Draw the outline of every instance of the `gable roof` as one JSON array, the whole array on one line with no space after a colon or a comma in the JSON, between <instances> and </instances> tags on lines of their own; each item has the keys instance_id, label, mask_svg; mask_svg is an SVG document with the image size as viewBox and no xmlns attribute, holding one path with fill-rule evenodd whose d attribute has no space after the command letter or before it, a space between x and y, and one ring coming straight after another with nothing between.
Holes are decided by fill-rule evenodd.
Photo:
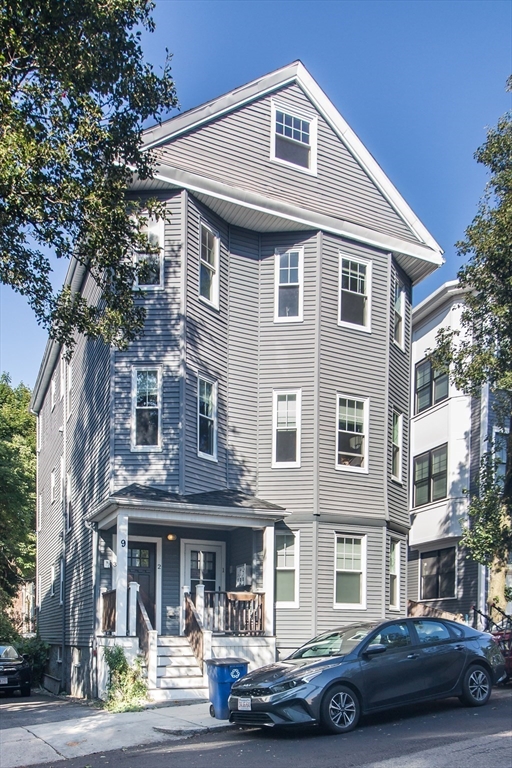
<instances>
[{"instance_id":1,"label":"gable roof","mask_svg":"<svg viewBox=\"0 0 512 768\"><path fill-rule=\"evenodd\" d=\"M157 169L155 179L148 182L135 182L136 188L153 189L164 186L177 188L181 186L190 190L216 212L232 223L251 228L240 213L240 207L267 213L268 221L266 226L277 230L275 216L283 222L283 229L314 228L326 229L363 242L409 257L402 265L415 283L443 264L442 249L414 213L384 172L301 62L297 61L206 103L174 117L144 132L144 144L147 149L154 149L288 85L295 83L299 86L406 226L417 243L387 236L354 224L337 220L323 223L318 215L311 222L303 209L252 193L229 186L161 164ZM266 231L262 221L258 231ZM250 198L262 197L261 201Z\"/></svg>"}]
</instances>

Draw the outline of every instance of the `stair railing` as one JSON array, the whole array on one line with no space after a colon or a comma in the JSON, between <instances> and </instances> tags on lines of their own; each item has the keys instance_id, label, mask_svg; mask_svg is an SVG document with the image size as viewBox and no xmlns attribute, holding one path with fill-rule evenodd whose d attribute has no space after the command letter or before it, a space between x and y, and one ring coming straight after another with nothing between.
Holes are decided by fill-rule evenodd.
<instances>
[{"instance_id":1,"label":"stair railing","mask_svg":"<svg viewBox=\"0 0 512 768\"><path fill-rule=\"evenodd\" d=\"M147 669L147 676L148 688L153 689L157 686L158 643L158 633L153 628L146 609L138 592L137 593L137 612L136 631L139 642L139 646L145 658Z\"/></svg>"}]
</instances>

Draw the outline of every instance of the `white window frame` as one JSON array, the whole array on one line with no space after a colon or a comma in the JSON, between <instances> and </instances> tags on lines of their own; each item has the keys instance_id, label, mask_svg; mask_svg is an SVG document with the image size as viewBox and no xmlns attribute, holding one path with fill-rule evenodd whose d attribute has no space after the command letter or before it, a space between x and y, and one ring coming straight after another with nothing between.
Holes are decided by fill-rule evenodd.
<instances>
[{"instance_id":1,"label":"white window frame","mask_svg":"<svg viewBox=\"0 0 512 768\"><path fill-rule=\"evenodd\" d=\"M368 474L369 454L369 419L370 399L367 397L360 397L340 392L336 392L336 399L335 444L335 469L339 471L360 473L361 474ZM338 443L339 421L339 407L340 399L352 400L363 403L364 407L364 433L363 433L365 440L363 458L363 466L359 467L348 465L338 464Z\"/></svg>"},{"instance_id":2,"label":"white window frame","mask_svg":"<svg viewBox=\"0 0 512 768\"><path fill-rule=\"evenodd\" d=\"M51 411L53 412L55 408L56 402L56 389L55 378L52 378L51 383L50 389L51 393Z\"/></svg>"},{"instance_id":3,"label":"white window frame","mask_svg":"<svg viewBox=\"0 0 512 768\"><path fill-rule=\"evenodd\" d=\"M494 458L496 459L495 447L497 438L505 438L505 440L508 440L509 433L509 429L506 427L502 428L498 426L494 425L492 431L492 442ZM504 472L506 472L506 462L503 466ZM503 483L505 478L503 476ZM506 454L505 459L506 461Z\"/></svg>"},{"instance_id":4,"label":"white window frame","mask_svg":"<svg viewBox=\"0 0 512 768\"><path fill-rule=\"evenodd\" d=\"M65 497L66 519L66 529L69 531L72 527L72 506L71 502L72 496L72 484L71 473L67 471L66 476L66 492Z\"/></svg>"},{"instance_id":5,"label":"white window frame","mask_svg":"<svg viewBox=\"0 0 512 768\"><path fill-rule=\"evenodd\" d=\"M273 389L273 407L272 430L272 468L286 469L293 468L300 468L301 464L301 411L302 389ZM296 460L293 462L278 462L276 458L277 444L277 410L278 396L282 395L296 395Z\"/></svg>"},{"instance_id":6,"label":"white window frame","mask_svg":"<svg viewBox=\"0 0 512 768\"><path fill-rule=\"evenodd\" d=\"M59 500L62 505L64 498L64 491L65 473L64 456L62 455L60 459L60 466L59 489Z\"/></svg>"},{"instance_id":7,"label":"white window frame","mask_svg":"<svg viewBox=\"0 0 512 768\"><path fill-rule=\"evenodd\" d=\"M52 598L55 594L55 565L51 565L50 570L50 595Z\"/></svg>"},{"instance_id":8,"label":"white window frame","mask_svg":"<svg viewBox=\"0 0 512 768\"><path fill-rule=\"evenodd\" d=\"M294 539L294 594L295 598L294 601L279 601L276 599L275 604L276 608L283 608L287 609L292 608L300 608L300 602L299 588L300 584L300 530L291 530L285 531L279 530L275 530L275 536L276 540L275 545L276 559L275 566L275 571L280 570L284 570L288 571L293 569L287 568L279 568L277 564L277 537L280 535L293 535Z\"/></svg>"},{"instance_id":9,"label":"white window frame","mask_svg":"<svg viewBox=\"0 0 512 768\"><path fill-rule=\"evenodd\" d=\"M392 413L392 428L391 443L392 447L391 466L391 473L392 479L400 483L402 482L403 448L403 414L399 411L393 408ZM393 473L393 457L395 445L398 447L398 474ZM398 416L398 443L395 444L394 439L393 431L394 423L394 417Z\"/></svg>"},{"instance_id":10,"label":"white window frame","mask_svg":"<svg viewBox=\"0 0 512 768\"><path fill-rule=\"evenodd\" d=\"M137 275L135 279L135 287L145 292L154 291L161 291L164 287L164 249L165 227L165 222L163 218L149 217L145 213L141 214L147 218L147 223L141 230L148 235L155 232L158 241L159 253L159 282L154 284L140 284ZM134 251L133 256L134 265L137 265L139 260L139 254Z\"/></svg>"},{"instance_id":11,"label":"white window frame","mask_svg":"<svg viewBox=\"0 0 512 768\"><path fill-rule=\"evenodd\" d=\"M204 220L200 218L199 227L198 269L198 292L199 300L216 309L219 309L220 259L220 236L218 232ZM210 232L214 238L214 263L213 268L207 261L202 259L202 232L203 228ZM201 266L204 262L206 269L211 269L213 273L212 282L211 298L207 298L201 294Z\"/></svg>"},{"instance_id":12,"label":"white window frame","mask_svg":"<svg viewBox=\"0 0 512 768\"><path fill-rule=\"evenodd\" d=\"M274 323L294 323L303 321L303 274L304 250L301 246L297 248L279 249L275 249L274 311ZM279 316L279 293L281 285L280 280L280 260L281 256L290 254L297 252L299 257L298 264L299 281L298 284L298 316ZM294 286L294 283L284 283L283 286Z\"/></svg>"},{"instance_id":13,"label":"white window frame","mask_svg":"<svg viewBox=\"0 0 512 768\"><path fill-rule=\"evenodd\" d=\"M389 564L389 609L395 611L399 611L401 601L400 597L401 583L400 575L401 571L401 540L391 538L390 541ZM395 577L396 581L396 591L397 603L392 603L391 598L392 593L391 584L392 577ZM396 547L395 552L395 569L393 572L391 569L392 551L394 546Z\"/></svg>"},{"instance_id":14,"label":"white window frame","mask_svg":"<svg viewBox=\"0 0 512 768\"><path fill-rule=\"evenodd\" d=\"M197 378L197 455L202 458L212 461L217 462L218 422L217 404L218 402L218 382L210 377L198 373ZM199 448L200 422L200 383L203 382L212 386L213 412L213 436L214 450L213 454L203 453Z\"/></svg>"},{"instance_id":15,"label":"white window frame","mask_svg":"<svg viewBox=\"0 0 512 768\"><path fill-rule=\"evenodd\" d=\"M372 261L359 257L354 256L340 251L339 256L338 285L338 326L361 331L367 333L371 333L372 301ZM343 261L345 260L366 266L366 277L365 284L366 290L365 294L359 294L366 296L366 301L365 324L352 323L342 319L341 315L342 301L342 281Z\"/></svg>"},{"instance_id":16,"label":"white window frame","mask_svg":"<svg viewBox=\"0 0 512 768\"><path fill-rule=\"evenodd\" d=\"M333 592L333 608L336 610L366 610L366 595L367 573L367 538L366 534L339 532L334 532L334 569ZM357 604L355 603L336 603L336 576L338 572L343 572L352 573L356 571L337 570L337 543L339 538L350 539L361 539L361 571L357 571L361 575L361 602Z\"/></svg>"},{"instance_id":17,"label":"white window frame","mask_svg":"<svg viewBox=\"0 0 512 768\"><path fill-rule=\"evenodd\" d=\"M304 112L281 102L272 100L271 105L271 125L270 148L270 157L271 161L307 174L317 176L317 155L318 133L318 117L312 113ZM309 123L309 136L310 140L309 147L310 151L309 158L309 167L302 166L296 163L291 162L276 156L275 150L276 130L276 116L278 110L292 117ZM294 139L289 139L292 143Z\"/></svg>"},{"instance_id":18,"label":"white window frame","mask_svg":"<svg viewBox=\"0 0 512 768\"><path fill-rule=\"evenodd\" d=\"M70 362L67 366L66 387L66 415L68 421L72 413L72 365Z\"/></svg>"},{"instance_id":19,"label":"white window frame","mask_svg":"<svg viewBox=\"0 0 512 768\"><path fill-rule=\"evenodd\" d=\"M398 276L397 274L395 277L395 285L393 299L393 341L400 349L404 350L405 344L405 286ZM395 313L399 314L401 320L401 324L400 326L401 330L399 339L396 338L395 333ZM399 295L399 301L400 309L398 312L396 308L397 292Z\"/></svg>"},{"instance_id":20,"label":"white window frame","mask_svg":"<svg viewBox=\"0 0 512 768\"><path fill-rule=\"evenodd\" d=\"M131 415L131 452L162 452L162 379L161 366L149 365L132 367L132 387L131 398L132 402ZM157 371L157 391L159 416L158 423L158 444L154 445L144 446L136 444L136 417L137 373L140 371Z\"/></svg>"},{"instance_id":21,"label":"white window frame","mask_svg":"<svg viewBox=\"0 0 512 768\"><path fill-rule=\"evenodd\" d=\"M52 505L55 501L55 488L56 476L55 469L52 469L50 476L50 501Z\"/></svg>"},{"instance_id":22,"label":"white window frame","mask_svg":"<svg viewBox=\"0 0 512 768\"><path fill-rule=\"evenodd\" d=\"M60 561L60 572L59 595L59 604L62 605L64 601L64 560L61 556Z\"/></svg>"},{"instance_id":23,"label":"white window frame","mask_svg":"<svg viewBox=\"0 0 512 768\"><path fill-rule=\"evenodd\" d=\"M65 387L65 383L66 361L64 355L61 355L60 362L60 400L62 400L64 396Z\"/></svg>"}]
</instances>

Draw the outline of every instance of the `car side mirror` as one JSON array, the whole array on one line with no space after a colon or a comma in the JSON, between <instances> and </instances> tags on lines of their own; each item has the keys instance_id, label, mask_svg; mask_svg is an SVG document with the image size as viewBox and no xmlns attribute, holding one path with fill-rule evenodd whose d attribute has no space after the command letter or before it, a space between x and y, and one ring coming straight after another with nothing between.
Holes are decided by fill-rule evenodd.
<instances>
[{"instance_id":1,"label":"car side mirror","mask_svg":"<svg viewBox=\"0 0 512 768\"><path fill-rule=\"evenodd\" d=\"M30 659L29 655L25 653L26 654L22 654L22 658L26 661L30 661Z\"/></svg>"},{"instance_id":2,"label":"car side mirror","mask_svg":"<svg viewBox=\"0 0 512 768\"><path fill-rule=\"evenodd\" d=\"M370 656L379 655L387 651L387 646L379 643L375 643L368 646L363 653L363 656Z\"/></svg>"}]
</instances>

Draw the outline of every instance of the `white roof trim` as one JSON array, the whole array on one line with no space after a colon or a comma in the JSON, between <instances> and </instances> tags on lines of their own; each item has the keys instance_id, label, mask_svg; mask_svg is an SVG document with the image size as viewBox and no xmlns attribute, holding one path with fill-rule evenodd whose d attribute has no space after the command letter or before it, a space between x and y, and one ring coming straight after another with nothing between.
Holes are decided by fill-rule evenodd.
<instances>
[{"instance_id":1,"label":"white roof trim","mask_svg":"<svg viewBox=\"0 0 512 768\"><path fill-rule=\"evenodd\" d=\"M453 300L461 297L472 289L468 287L461 287L458 280L453 280L445 283L433 292L412 310L412 323L414 328L426 318L438 310L444 304L449 300Z\"/></svg>"},{"instance_id":2,"label":"white roof trim","mask_svg":"<svg viewBox=\"0 0 512 768\"><path fill-rule=\"evenodd\" d=\"M442 249L418 218L376 161L301 62L297 61L247 84L205 104L172 118L161 125L143 132L146 139L146 148L153 148L220 116L240 107L247 103L294 82L298 84L330 125L396 212L420 241L439 254L443 253Z\"/></svg>"},{"instance_id":3,"label":"white roof trim","mask_svg":"<svg viewBox=\"0 0 512 768\"><path fill-rule=\"evenodd\" d=\"M227 202L298 223L312 229L321 229L371 246L416 258L438 267L444 263L439 250L433 250L426 245L407 241L366 228L356 224L301 208L277 199L267 197L254 192L228 185L220 182L169 166L159 165L153 177L163 182L201 194L208 195Z\"/></svg>"}]
</instances>

